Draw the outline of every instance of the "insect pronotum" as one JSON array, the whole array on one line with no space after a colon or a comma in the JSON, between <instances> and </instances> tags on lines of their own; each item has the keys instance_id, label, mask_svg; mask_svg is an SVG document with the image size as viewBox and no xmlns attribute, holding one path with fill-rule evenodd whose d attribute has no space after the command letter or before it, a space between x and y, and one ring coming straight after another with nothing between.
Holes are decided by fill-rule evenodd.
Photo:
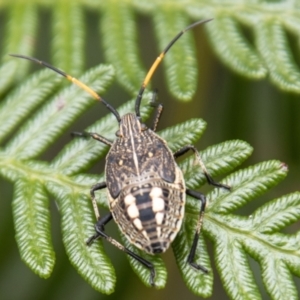
<instances>
[{"instance_id":1,"label":"insect pronotum","mask_svg":"<svg viewBox=\"0 0 300 300\"><path fill-rule=\"evenodd\" d=\"M155 270L153 264L127 248L105 233L104 227L113 218L122 232L130 242L138 248L148 253L153 254L165 252L173 241L181 227L184 215L186 195L192 196L201 202L199 216L192 245L186 262L196 269L208 273L207 269L195 262L196 249L203 220L206 203L206 198L202 193L186 188L183 174L174 160L190 150L192 150L209 184L229 190L229 186L214 181L208 173L197 149L192 145L187 145L172 153L164 140L155 133L158 124L163 110L162 104L156 104L156 91L153 95L152 104L157 107L155 117L151 128L147 127L141 120L140 111L141 100L145 89L162 59L175 42L187 31L198 25L205 23L212 19L195 22L176 35L157 58L149 70L139 90L135 104L135 113L129 113L121 117L115 109L93 90L83 83L71 76L47 63L31 57L14 54L12 56L36 62L56 72L86 91L94 98L104 104L109 111L115 116L119 124L119 129L116 133L117 138L113 142L94 132L72 133L79 137L90 137L109 146L110 149L106 157L106 164L105 169L106 181L93 185L90 191L93 206L97 222L95 226L96 233L87 240L87 244L90 245L99 238L103 238L135 259L150 270L150 284L155 286ZM106 188L109 201L110 212L101 218L95 197L95 191Z\"/></svg>"}]
</instances>

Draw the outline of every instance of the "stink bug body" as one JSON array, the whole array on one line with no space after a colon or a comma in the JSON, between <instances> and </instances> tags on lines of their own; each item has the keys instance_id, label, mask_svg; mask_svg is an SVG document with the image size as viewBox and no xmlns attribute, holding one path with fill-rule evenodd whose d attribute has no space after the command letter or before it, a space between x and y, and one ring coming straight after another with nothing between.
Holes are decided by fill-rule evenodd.
<instances>
[{"instance_id":1,"label":"stink bug body","mask_svg":"<svg viewBox=\"0 0 300 300\"><path fill-rule=\"evenodd\" d=\"M96 99L103 103L114 115L119 123L119 129L116 134L117 138L113 142L98 134L90 132L79 133L77 132L72 134L81 137L91 137L109 146L111 150L107 153L105 170L106 178L105 182L95 184L91 189L92 202L97 221L95 225L96 233L88 239L87 244L91 245L97 238L104 238L151 270L150 283L155 285L155 269L151 263L122 245L114 239L106 234L104 230L105 225L113 218L127 239L138 248L148 253L153 254L161 253L167 250L179 231L183 220L186 194L200 200L201 204L198 221L191 249L186 261L196 269L207 272L206 268L198 264L194 260L206 203L206 199L203 194L186 188L183 175L175 161L176 158L192 150L209 183L215 186L230 189L229 186L215 182L208 173L195 147L191 145L185 146L174 153L169 149L165 141L155 133L163 108L161 104L156 105L156 113L152 127L149 128L141 122L140 111L140 105L143 93L154 72L166 53L177 40L188 30L200 24L210 21L206 20L192 24L176 35L154 62L143 82L136 99L135 114L129 113L121 117L117 111L93 90L75 78L44 62L30 57L19 55L11 55L13 56L34 61L53 70L87 91ZM95 198L95 191L106 188L109 201L110 213L101 218ZM156 94L155 92L153 104L155 104Z\"/></svg>"},{"instance_id":2,"label":"stink bug body","mask_svg":"<svg viewBox=\"0 0 300 300\"><path fill-rule=\"evenodd\" d=\"M114 218L118 223L121 230L129 239L131 243L151 254L163 252L167 249L179 230L181 225L184 213L185 193L185 188L183 176L181 171L176 164L172 153L163 140L151 130L142 127L137 117L133 114L128 114L121 118L119 136L113 144L107 156L106 173L108 196L110 203L110 209Z\"/></svg>"}]
</instances>

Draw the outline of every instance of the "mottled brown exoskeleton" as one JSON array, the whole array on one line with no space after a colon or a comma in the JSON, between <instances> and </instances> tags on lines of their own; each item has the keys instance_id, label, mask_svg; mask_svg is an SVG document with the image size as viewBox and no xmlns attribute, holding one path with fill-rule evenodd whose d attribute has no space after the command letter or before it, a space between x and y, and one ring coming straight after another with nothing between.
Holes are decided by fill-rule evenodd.
<instances>
[{"instance_id":1,"label":"mottled brown exoskeleton","mask_svg":"<svg viewBox=\"0 0 300 300\"><path fill-rule=\"evenodd\" d=\"M78 132L72 134L81 137L91 137L109 146L111 150L107 153L105 172L106 178L105 182L95 184L91 189L91 196L97 222L95 225L96 233L88 239L87 244L91 245L97 238L104 238L151 270L150 284L155 286L155 270L153 264L122 245L104 232L105 225L113 218L127 239L138 248L148 253L153 254L161 253L167 250L181 228L185 208L186 194L200 200L201 204L199 218L190 252L187 258L187 262L196 269L208 272L206 268L198 264L194 260L206 203L206 199L203 194L186 188L183 174L175 162L176 158L192 150L209 183L217 187L229 189L229 186L215 182L208 173L195 147L190 144L173 153L168 147L165 141L155 133L163 108L162 104L155 104L156 94L155 92L152 103L157 108L153 124L151 128L142 123L140 113L140 105L143 93L154 72L166 53L177 40L188 30L200 24L206 23L211 20L207 20L194 23L176 35L154 62L143 82L137 97L135 107L135 113L129 113L121 117L118 112L93 90L75 78L56 68L42 61L30 57L19 55L11 55L13 56L34 61L53 70L84 89L96 99L102 102L115 116L119 124L119 129L116 134L117 138L113 142L98 134L89 132L79 133ZM95 198L95 191L107 188L110 212L105 216L101 218Z\"/></svg>"}]
</instances>

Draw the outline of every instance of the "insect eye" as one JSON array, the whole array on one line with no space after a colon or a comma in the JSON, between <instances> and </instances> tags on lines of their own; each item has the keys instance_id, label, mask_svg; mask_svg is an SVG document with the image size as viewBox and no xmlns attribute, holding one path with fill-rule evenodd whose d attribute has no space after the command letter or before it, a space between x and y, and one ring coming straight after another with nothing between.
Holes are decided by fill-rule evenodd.
<instances>
[{"instance_id":1,"label":"insect eye","mask_svg":"<svg viewBox=\"0 0 300 300\"><path fill-rule=\"evenodd\" d=\"M145 124L141 124L141 131L144 131L148 129L146 125Z\"/></svg>"},{"instance_id":2,"label":"insect eye","mask_svg":"<svg viewBox=\"0 0 300 300\"><path fill-rule=\"evenodd\" d=\"M120 130L117 130L115 134L117 137L121 137L122 136L120 132Z\"/></svg>"}]
</instances>

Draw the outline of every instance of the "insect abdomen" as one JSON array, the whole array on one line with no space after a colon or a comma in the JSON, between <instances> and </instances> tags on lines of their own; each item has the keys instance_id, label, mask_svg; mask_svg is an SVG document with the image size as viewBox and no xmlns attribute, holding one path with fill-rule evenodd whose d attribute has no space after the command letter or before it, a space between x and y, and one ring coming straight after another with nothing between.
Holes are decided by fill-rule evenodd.
<instances>
[{"instance_id":1,"label":"insect abdomen","mask_svg":"<svg viewBox=\"0 0 300 300\"><path fill-rule=\"evenodd\" d=\"M139 248L151 254L160 253L166 251L177 234L181 226L184 214L185 194L185 190L183 182L172 183L168 183L162 180L150 180L136 185L132 185L123 189L119 196L115 200L110 197L111 202L110 207L114 218L121 230L128 239L132 243Z\"/></svg>"}]
</instances>

